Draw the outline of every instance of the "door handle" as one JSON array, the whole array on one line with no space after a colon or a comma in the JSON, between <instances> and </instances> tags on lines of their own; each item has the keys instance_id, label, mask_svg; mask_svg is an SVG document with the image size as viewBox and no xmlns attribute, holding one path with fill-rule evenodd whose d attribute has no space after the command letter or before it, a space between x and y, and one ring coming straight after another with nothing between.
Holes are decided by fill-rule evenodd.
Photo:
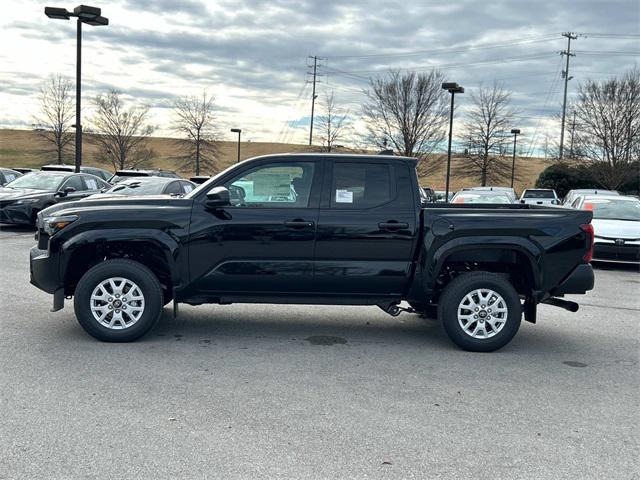
<instances>
[{"instance_id":1,"label":"door handle","mask_svg":"<svg viewBox=\"0 0 640 480\"><path fill-rule=\"evenodd\" d=\"M285 220L284 225L289 228L298 229L309 228L314 226L314 222L301 220L292 220L290 221L286 221Z\"/></svg>"},{"instance_id":2,"label":"door handle","mask_svg":"<svg viewBox=\"0 0 640 480\"><path fill-rule=\"evenodd\" d=\"M378 223L378 227L383 230L388 230L392 231L406 229L410 226L406 223L402 223L394 221L390 221L388 222L382 222Z\"/></svg>"}]
</instances>

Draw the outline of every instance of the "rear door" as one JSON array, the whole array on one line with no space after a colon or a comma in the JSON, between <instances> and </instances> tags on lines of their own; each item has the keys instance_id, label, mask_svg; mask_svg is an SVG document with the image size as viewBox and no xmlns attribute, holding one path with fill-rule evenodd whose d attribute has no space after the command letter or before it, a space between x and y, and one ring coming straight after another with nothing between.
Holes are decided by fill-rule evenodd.
<instances>
[{"instance_id":1,"label":"rear door","mask_svg":"<svg viewBox=\"0 0 640 480\"><path fill-rule=\"evenodd\" d=\"M397 296L407 288L418 225L417 185L413 185L411 178L411 166L409 162L369 159L345 159L329 160L325 178L318 223L315 253L315 286L318 291L336 296L383 295Z\"/></svg>"}]
</instances>

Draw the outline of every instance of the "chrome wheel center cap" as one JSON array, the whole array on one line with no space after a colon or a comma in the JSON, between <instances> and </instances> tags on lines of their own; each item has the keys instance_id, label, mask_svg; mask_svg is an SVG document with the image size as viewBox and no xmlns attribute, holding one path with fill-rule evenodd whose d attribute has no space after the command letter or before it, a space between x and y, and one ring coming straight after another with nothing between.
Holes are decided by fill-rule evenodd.
<instances>
[{"instance_id":1,"label":"chrome wheel center cap","mask_svg":"<svg viewBox=\"0 0 640 480\"><path fill-rule=\"evenodd\" d=\"M115 300L113 303L113 307L116 308L120 308L122 305L122 301L120 300Z\"/></svg>"}]
</instances>

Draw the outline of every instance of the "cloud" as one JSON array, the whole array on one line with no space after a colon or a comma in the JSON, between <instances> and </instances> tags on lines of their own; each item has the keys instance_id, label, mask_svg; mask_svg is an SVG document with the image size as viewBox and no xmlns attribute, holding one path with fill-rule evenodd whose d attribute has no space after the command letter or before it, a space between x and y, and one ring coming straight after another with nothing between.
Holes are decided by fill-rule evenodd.
<instances>
[{"instance_id":1,"label":"cloud","mask_svg":"<svg viewBox=\"0 0 640 480\"><path fill-rule=\"evenodd\" d=\"M111 19L109 27L85 28L85 68L83 91L88 97L113 88L122 91L129 98L151 105L160 121L168 121L168 108L176 97L208 90L216 96L221 121L251 126L257 139L273 140L285 125L303 126L308 114L310 95L306 63L309 55L320 55L318 93L335 90L336 98L356 116L370 76L383 75L391 68L426 70L435 67L442 68L448 78L464 85L470 93L481 84L500 79L513 93L514 106L522 112L519 121L528 132L539 130L545 119L557 112L561 95L562 50L567 45L560 33L569 29L581 32L636 33L640 15L634 0L580 2L579 8L572 0L540 0L530 3L497 0L487 3L465 0L447 4L410 0L401 3L382 0L323 0L221 0L214 2L191 0L122 0L109 3L102 12ZM59 53L73 51L76 30L72 24L47 20L41 12L43 3L34 3L31 16L19 15L1 20L0 40L14 47L0 52L0 59L6 67L0 74L0 91L4 99L34 97L41 82L50 74L68 70L73 75L73 56ZM578 56L571 58L570 99L580 81L622 72L638 59L631 56L595 55L588 51L638 51L637 39L586 37L573 42ZM9 10L19 11L20 0L7 0ZM2 103L0 113L12 106ZM467 100L461 97L461 109Z\"/></svg>"}]
</instances>

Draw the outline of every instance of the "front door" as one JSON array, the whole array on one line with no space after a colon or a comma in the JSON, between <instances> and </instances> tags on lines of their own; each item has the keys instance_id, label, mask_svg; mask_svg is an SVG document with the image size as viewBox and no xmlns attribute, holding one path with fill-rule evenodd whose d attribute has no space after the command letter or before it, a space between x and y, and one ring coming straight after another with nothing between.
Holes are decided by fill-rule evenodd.
<instances>
[{"instance_id":1,"label":"front door","mask_svg":"<svg viewBox=\"0 0 640 480\"><path fill-rule=\"evenodd\" d=\"M313 290L313 257L319 201L321 162L302 160L278 161L274 159L256 166L250 166L231 178L213 186L225 186L230 190L232 205L218 210L207 210L204 201L195 203L191 223L189 259L191 280L196 294L217 295L251 295L296 292L302 294Z\"/></svg>"}]
</instances>

